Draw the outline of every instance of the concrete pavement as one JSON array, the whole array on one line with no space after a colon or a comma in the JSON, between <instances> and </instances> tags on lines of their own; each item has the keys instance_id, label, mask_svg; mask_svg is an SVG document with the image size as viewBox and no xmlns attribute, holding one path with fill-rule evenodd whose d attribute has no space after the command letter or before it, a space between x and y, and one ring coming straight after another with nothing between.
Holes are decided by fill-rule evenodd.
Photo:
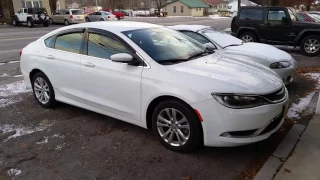
<instances>
[{"instance_id":1,"label":"concrete pavement","mask_svg":"<svg viewBox=\"0 0 320 180\"><path fill-rule=\"evenodd\" d=\"M319 180L320 178L320 133L319 128L320 130L320 115L315 115L310 122L305 132L303 133L301 138L295 149L292 153L292 156L287 160L278 173L275 177L275 180Z\"/></svg>"}]
</instances>

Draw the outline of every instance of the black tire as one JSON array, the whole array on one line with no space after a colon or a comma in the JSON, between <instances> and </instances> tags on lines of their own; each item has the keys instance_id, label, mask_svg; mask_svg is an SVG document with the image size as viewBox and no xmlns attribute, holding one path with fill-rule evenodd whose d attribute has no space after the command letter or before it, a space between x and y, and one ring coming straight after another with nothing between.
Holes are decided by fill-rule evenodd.
<instances>
[{"instance_id":1,"label":"black tire","mask_svg":"<svg viewBox=\"0 0 320 180\"><path fill-rule=\"evenodd\" d=\"M105 21L102 17L100 20L101 21Z\"/></svg>"},{"instance_id":2,"label":"black tire","mask_svg":"<svg viewBox=\"0 0 320 180\"><path fill-rule=\"evenodd\" d=\"M118 16L117 18L119 22L121 20L122 19Z\"/></svg>"},{"instance_id":3,"label":"black tire","mask_svg":"<svg viewBox=\"0 0 320 180\"><path fill-rule=\"evenodd\" d=\"M50 23L51 22L47 21L43 23L44 28L45 27L49 27Z\"/></svg>"},{"instance_id":4,"label":"black tire","mask_svg":"<svg viewBox=\"0 0 320 180\"><path fill-rule=\"evenodd\" d=\"M70 24L68 20L66 19L65 18L64 23L67 27L69 24Z\"/></svg>"},{"instance_id":5,"label":"black tire","mask_svg":"<svg viewBox=\"0 0 320 180\"><path fill-rule=\"evenodd\" d=\"M12 21L13 26L18 26L19 22L17 19L18 18L13 18Z\"/></svg>"},{"instance_id":6,"label":"black tire","mask_svg":"<svg viewBox=\"0 0 320 180\"><path fill-rule=\"evenodd\" d=\"M172 99L161 102L157 105L152 115L152 125L154 133L159 141L167 148L174 151L181 152L190 152L195 150L200 147L203 143L203 133L200 121L196 115L193 109L186 104L178 100ZM189 125L189 137L185 144L178 146L174 146L166 142L161 136L158 130L157 123L157 118L160 113L165 109L167 109L168 108L172 108L177 110L186 118ZM175 133L179 133L174 129L169 132ZM177 135L174 135L174 137L177 142ZM179 127L177 124L174 126Z\"/></svg>"},{"instance_id":7,"label":"black tire","mask_svg":"<svg viewBox=\"0 0 320 180\"><path fill-rule=\"evenodd\" d=\"M46 14L43 12L38 12L37 15L38 15L38 19L41 21L42 21L46 19Z\"/></svg>"},{"instance_id":8,"label":"black tire","mask_svg":"<svg viewBox=\"0 0 320 180\"><path fill-rule=\"evenodd\" d=\"M41 72L37 72L32 78L32 87L34 96L37 101L42 107L47 108L51 108L55 107L56 103L54 90L52 85L51 83L45 74ZM37 78L41 78L47 83L49 91L49 101L46 103L42 103L37 97L35 90L35 82Z\"/></svg>"},{"instance_id":9,"label":"black tire","mask_svg":"<svg viewBox=\"0 0 320 180\"><path fill-rule=\"evenodd\" d=\"M52 19L51 17L49 20L49 24L54 24L53 20Z\"/></svg>"},{"instance_id":10,"label":"black tire","mask_svg":"<svg viewBox=\"0 0 320 180\"><path fill-rule=\"evenodd\" d=\"M87 17L85 18L86 22L90 22L90 19Z\"/></svg>"},{"instance_id":11,"label":"black tire","mask_svg":"<svg viewBox=\"0 0 320 180\"><path fill-rule=\"evenodd\" d=\"M32 19L28 19L27 22L27 26L30 28L34 27L34 23L33 23Z\"/></svg>"},{"instance_id":12,"label":"black tire","mask_svg":"<svg viewBox=\"0 0 320 180\"><path fill-rule=\"evenodd\" d=\"M253 32L247 31L249 32L245 32L240 35L239 38L240 39L246 42L259 42L257 41L257 37ZM244 38L247 37L248 37L252 39L252 41L245 41Z\"/></svg>"},{"instance_id":13,"label":"black tire","mask_svg":"<svg viewBox=\"0 0 320 180\"><path fill-rule=\"evenodd\" d=\"M306 43L308 43L309 39L310 40L314 42L315 40L319 43L316 43L320 46L320 36L316 35L310 35L302 39L301 43L300 44L300 50L304 55L312 57L317 56L320 54L320 48L319 46L318 49L313 52L308 52L305 47Z\"/></svg>"}]
</instances>

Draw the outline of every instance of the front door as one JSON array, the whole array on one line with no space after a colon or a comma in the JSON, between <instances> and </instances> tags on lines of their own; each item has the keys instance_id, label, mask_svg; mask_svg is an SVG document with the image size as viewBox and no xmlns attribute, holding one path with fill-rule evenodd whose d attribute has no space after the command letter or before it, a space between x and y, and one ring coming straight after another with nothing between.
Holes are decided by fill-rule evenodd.
<instances>
[{"instance_id":1,"label":"front door","mask_svg":"<svg viewBox=\"0 0 320 180\"><path fill-rule=\"evenodd\" d=\"M83 45L83 39L84 29L79 29L77 30L67 31L57 35L56 39L51 40L49 39L45 40L46 47L48 47L42 55L43 63L47 63L44 67L48 67L44 72L48 72L48 76L54 87L58 91L64 96L77 101L81 101L83 97L83 92L81 88L81 77L80 73L81 69L81 65L80 62L83 55L79 53L81 52ZM50 41L52 42L46 42Z\"/></svg>"},{"instance_id":2,"label":"front door","mask_svg":"<svg viewBox=\"0 0 320 180\"><path fill-rule=\"evenodd\" d=\"M20 22L26 22L28 13L28 9L26 8L20 8L19 10L19 14L18 12L17 16Z\"/></svg>"},{"instance_id":3,"label":"front door","mask_svg":"<svg viewBox=\"0 0 320 180\"><path fill-rule=\"evenodd\" d=\"M119 53L126 53L133 54L134 52L128 47L119 41L119 39L113 35L104 31L99 31L92 29L88 29L88 36L87 51L81 61L81 71L82 87L84 94L84 98L86 99L87 103L94 107L108 111L136 121L140 120L141 94L141 88L140 86L143 67L129 65L125 63L114 62L109 59L111 55Z\"/></svg>"},{"instance_id":4,"label":"front door","mask_svg":"<svg viewBox=\"0 0 320 180\"><path fill-rule=\"evenodd\" d=\"M267 16L266 21L263 28L262 27L260 31L262 39L275 42L282 42L286 41L288 42L293 40L294 38L291 33L292 27L292 22L290 18L290 15L282 9L269 9L267 12Z\"/></svg>"}]
</instances>

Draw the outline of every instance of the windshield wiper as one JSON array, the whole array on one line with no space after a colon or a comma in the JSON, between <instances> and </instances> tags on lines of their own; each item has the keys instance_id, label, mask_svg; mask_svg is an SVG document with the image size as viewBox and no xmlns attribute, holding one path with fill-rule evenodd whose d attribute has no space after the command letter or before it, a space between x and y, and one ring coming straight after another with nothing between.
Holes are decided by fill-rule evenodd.
<instances>
[{"instance_id":1,"label":"windshield wiper","mask_svg":"<svg viewBox=\"0 0 320 180\"><path fill-rule=\"evenodd\" d=\"M224 49L228 47L235 46L239 46L243 45L243 43L241 44L236 44L228 45L222 48Z\"/></svg>"},{"instance_id":2,"label":"windshield wiper","mask_svg":"<svg viewBox=\"0 0 320 180\"><path fill-rule=\"evenodd\" d=\"M198 53L190 56L188 59L189 60L195 59L195 58L204 56L210 54L214 53L212 51L212 53L207 51L203 51L205 52Z\"/></svg>"},{"instance_id":3,"label":"windshield wiper","mask_svg":"<svg viewBox=\"0 0 320 180\"><path fill-rule=\"evenodd\" d=\"M171 64L175 63L179 63L188 61L188 59L167 59L169 60L164 60L156 61L160 64L164 64L171 63Z\"/></svg>"}]
</instances>

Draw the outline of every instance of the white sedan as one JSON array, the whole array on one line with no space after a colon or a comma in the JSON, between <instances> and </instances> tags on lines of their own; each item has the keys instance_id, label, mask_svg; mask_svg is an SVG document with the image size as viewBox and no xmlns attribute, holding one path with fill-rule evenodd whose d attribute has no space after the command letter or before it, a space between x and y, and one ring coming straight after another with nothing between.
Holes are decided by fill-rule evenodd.
<instances>
[{"instance_id":1,"label":"white sedan","mask_svg":"<svg viewBox=\"0 0 320 180\"><path fill-rule=\"evenodd\" d=\"M96 22L73 25L55 30L45 35L24 48L21 55L21 70L27 86L33 88L35 98L41 106L48 108L54 106L56 101L63 102L96 112L146 128L152 128L156 136L163 145L172 150L182 152L194 150L201 145L212 146L237 146L257 142L267 138L281 127L288 105L288 92L281 79L269 69L263 66L249 65L232 60L206 50L201 44L181 33L162 26L145 23L120 21L122 22Z\"/></svg>"},{"instance_id":2,"label":"white sedan","mask_svg":"<svg viewBox=\"0 0 320 180\"><path fill-rule=\"evenodd\" d=\"M293 79L293 75L296 68L296 62L291 55L285 52L270 45L259 43L243 43L243 41L224 32L220 31L214 29L209 26L195 25L177 25L175 26L170 26L169 28L177 30L181 32L203 44L210 43L214 45L217 50L217 52L223 56L230 58L234 58L241 61L253 61L264 65L270 68L276 72L287 86Z\"/></svg>"}]
</instances>

